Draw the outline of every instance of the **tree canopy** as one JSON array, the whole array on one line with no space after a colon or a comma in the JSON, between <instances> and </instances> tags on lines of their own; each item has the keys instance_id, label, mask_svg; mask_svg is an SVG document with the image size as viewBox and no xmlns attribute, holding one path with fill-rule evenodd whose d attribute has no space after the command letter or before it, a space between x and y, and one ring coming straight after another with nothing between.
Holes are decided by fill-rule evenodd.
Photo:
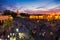
<instances>
[{"instance_id":1,"label":"tree canopy","mask_svg":"<svg viewBox=\"0 0 60 40\"><path fill-rule=\"evenodd\" d=\"M4 14L2 15L11 15L12 17L16 17L17 15L18 14L14 12L9 10L4 10Z\"/></svg>"}]
</instances>

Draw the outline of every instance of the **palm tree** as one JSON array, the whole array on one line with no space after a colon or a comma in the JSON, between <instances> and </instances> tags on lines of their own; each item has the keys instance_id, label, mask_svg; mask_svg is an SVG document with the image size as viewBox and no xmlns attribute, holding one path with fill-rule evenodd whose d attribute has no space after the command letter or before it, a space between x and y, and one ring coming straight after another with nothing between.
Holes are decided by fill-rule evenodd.
<instances>
[{"instance_id":1,"label":"palm tree","mask_svg":"<svg viewBox=\"0 0 60 40\"><path fill-rule=\"evenodd\" d=\"M7 20L3 23L3 28L9 27L13 25L12 22L13 21L9 19Z\"/></svg>"}]
</instances>

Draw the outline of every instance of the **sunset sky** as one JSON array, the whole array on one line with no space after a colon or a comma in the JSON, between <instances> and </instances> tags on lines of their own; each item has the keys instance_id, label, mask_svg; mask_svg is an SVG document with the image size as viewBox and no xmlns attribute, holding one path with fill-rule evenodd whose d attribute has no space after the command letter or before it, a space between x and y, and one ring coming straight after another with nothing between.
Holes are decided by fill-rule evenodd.
<instances>
[{"instance_id":1,"label":"sunset sky","mask_svg":"<svg viewBox=\"0 0 60 40\"><path fill-rule=\"evenodd\" d=\"M0 10L3 9L8 9L13 10L17 9L22 10L44 10L44 11L52 9L60 9L60 0L0 0Z\"/></svg>"}]
</instances>

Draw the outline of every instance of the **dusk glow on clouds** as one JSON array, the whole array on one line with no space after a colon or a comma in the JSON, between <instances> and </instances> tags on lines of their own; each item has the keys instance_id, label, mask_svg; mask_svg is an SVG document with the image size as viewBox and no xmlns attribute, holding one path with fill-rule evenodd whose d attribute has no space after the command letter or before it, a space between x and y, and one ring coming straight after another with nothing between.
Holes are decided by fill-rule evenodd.
<instances>
[{"instance_id":1,"label":"dusk glow on clouds","mask_svg":"<svg viewBox=\"0 0 60 40\"><path fill-rule=\"evenodd\" d=\"M0 9L3 8L1 9L5 8L11 10L17 10L15 9L24 10L34 10L32 11L36 10L40 10L47 11L51 9L60 9L60 0L0 0Z\"/></svg>"}]
</instances>

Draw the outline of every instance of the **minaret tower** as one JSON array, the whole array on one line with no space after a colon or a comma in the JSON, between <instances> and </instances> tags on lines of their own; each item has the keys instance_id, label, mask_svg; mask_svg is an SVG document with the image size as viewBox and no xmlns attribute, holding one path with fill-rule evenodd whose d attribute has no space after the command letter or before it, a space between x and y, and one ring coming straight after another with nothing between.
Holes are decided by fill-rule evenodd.
<instances>
[{"instance_id":1,"label":"minaret tower","mask_svg":"<svg viewBox=\"0 0 60 40\"><path fill-rule=\"evenodd\" d=\"M19 15L19 10L17 8L17 15Z\"/></svg>"}]
</instances>

